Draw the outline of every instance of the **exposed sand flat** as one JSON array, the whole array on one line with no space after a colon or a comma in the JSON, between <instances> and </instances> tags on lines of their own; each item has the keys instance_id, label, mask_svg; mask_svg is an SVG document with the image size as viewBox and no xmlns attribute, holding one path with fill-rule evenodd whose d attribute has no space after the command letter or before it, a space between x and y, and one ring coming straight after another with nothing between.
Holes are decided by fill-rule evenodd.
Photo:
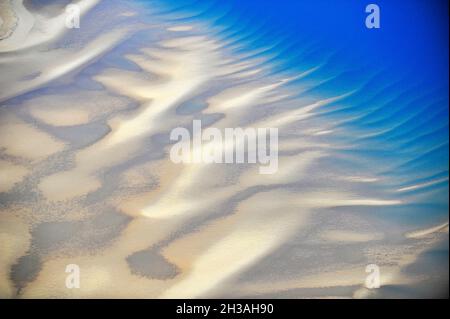
<instances>
[{"instance_id":1,"label":"exposed sand flat","mask_svg":"<svg viewBox=\"0 0 450 319\"><path fill-rule=\"evenodd\" d=\"M89 91L82 94L78 93L54 94L37 97L26 101L25 104L28 108L31 115L35 118L44 123L55 126L70 126L84 124L88 123L102 116L121 110L126 109L129 101L115 97L97 91L89 92Z\"/></svg>"},{"instance_id":2,"label":"exposed sand flat","mask_svg":"<svg viewBox=\"0 0 450 319\"><path fill-rule=\"evenodd\" d=\"M365 183L370 183L375 182L379 179L373 177L355 176L343 176L342 179L351 181Z\"/></svg>"},{"instance_id":3,"label":"exposed sand flat","mask_svg":"<svg viewBox=\"0 0 450 319\"><path fill-rule=\"evenodd\" d=\"M66 17L65 11L63 11L58 15L50 19L41 15L37 15L27 10L23 3L23 0L11 0L12 6L11 10L12 10L16 16L18 21L17 26L13 31L9 37L0 42L0 52L12 52L18 50L28 49L35 46L43 44L51 40L55 40L69 30L65 25ZM98 3L100 0L82 0L77 2L81 14L85 13Z\"/></svg>"},{"instance_id":4,"label":"exposed sand flat","mask_svg":"<svg viewBox=\"0 0 450 319\"><path fill-rule=\"evenodd\" d=\"M18 20L16 15L13 9L12 4L10 0L5 0L0 3L0 40L3 40L2 41L10 36L14 31L17 26Z\"/></svg>"},{"instance_id":5,"label":"exposed sand flat","mask_svg":"<svg viewBox=\"0 0 450 319\"><path fill-rule=\"evenodd\" d=\"M181 25L179 26L170 27L166 30L170 31L177 32L189 31L193 29L193 26L187 25Z\"/></svg>"},{"instance_id":6,"label":"exposed sand flat","mask_svg":"<svg viewBox=\"0 0 450 319\"><path fill-rule=\"evenodd\" d=\"M89 122L89 115L87 111L81 110L64 111L62 110L59 111L50 109L51 108L42 109L38 110L35 109L31 111L31 114L42 122L56 126L67 126L85 124Z\"/></svg>"},{"instance_id":7,"label":"exposed sand flat","mask_svg":"<svg viewBox=\"0 0 450 319\"><path fill-rule=\"evenodd\" d=\"M0 161L0 192L8 192L16 183L20 182L27 173L28 170L25 167L17 165L1 160Z\"/></svg>"},{"instance_id":8,"label":"exposed sand flat","mask_svg":"<svg viewBox=\"0 0 450 319\"><path fill-rule=\"evenodd\" d=\"M181 52L175 56L169 54L165 61L158 61L159 65L167 64L165 71L169 81L160 84L152 85L144 82L140 85L136 85L129 87L122 86L122 77L119 71L109 77L97 77L96 79L106 86L130 97L130 91L133 98L139 97L152 101L136 116L118 125L115 131L108 137L109 145L119 143L146 134L156 126L158 117L164 112L173 107L192 94L212 76L211 64L213 67L216 62L217 56L202 44L201 50L196 50ZM139 63L138 59L133 60ZM171 55L175 60L171 60ZM204 55L209 56L205 59ZM177 48L174 43L174 48Z\"/></svg>"},{"instance_id":9,"label":"exposed sand flat","mask_svg":"<svg viewBox=\"0 0 450 319\"><path fill-rule=\"evenodd\" d=\"M332 291L337 288L349 288L361 286L361 288L357 288L353 294L345 297L348 298L365 298L370 297L371 291L365 288L364 284L367 274L365 271L365 264L360 266L342 270L330 271L323 269L316 274L308 275L301 279L284 282L271 281L266 283L262 283L254 285L239 285L239 292L244 296L248 295L255 296L298 289L313 289L317 292L320 288L324 294L327 291ZM382 266L381 285L405 285L419 282L424 278L412 278L400 273L398 268L390 266ZM323 298L321 294L318 298Z\"/></svg>"},{"instance_id":10,"label":"exposed sand flat","mask_svg":"<svg viewBox=\"0 0 450 319\"><path fill-rule=\"evenodd\" d=\"M251 170L243 174L242 180L242 184L248 187L252 185L274 185L292 182L298 182L305 178L308 170L314 162L325 156L325 154L317 151L313 151L309 152L304 152L300 155L292 156L288 156L281 158L277 174L269 174L263 177L259 174L257 169Z\"/></svg>"},{"instance_id":11,"label":"exposed sand flat","mask_svg":"<svg viewBox=\"0 0 450 319\"><path fill-rule=\"evenodd\" d=\"M448 181L448 177L444 177L446 178L443 178L427 182L421 183L415 185L404 187L398 189L399 192L411 191L429 186L431 186L435 184L443 182Z\"/></svg>"},{"instance_id":12,"label":"exposed sand flat","mask_svg":"<svg viewBox=\"0 0 450 319\"><path fill-rule=\"evenodd\" d=\"M375 240L379 240L383 238L383 234L373 233L361 233L352 231L336 230L331 230L323 233L322 238L328 241L343 242L363 242Z\"/></svg>"},{"instance_id":13,"label":"exposed sand flat","mask_svg":"<svg viewBox=\"0 0 450 319\"><path fill-rule=\"evenodd\" d=\"M1 112L0 121L0 148L4 148L5 153L11 156L20 157L31 160L42 160L51 155L64 149L64 143L49 135L24 122L13 115L7 114L5 112Z\"/></svg>"},{"instance_id":14,"label":"exposed sand flat","mask_svg":"<svg viewBox=\"0 0 450 319\"><path fill-rule=\"evenodd\" d=\"M369 263L379 265L380 275L380 286L405 285L416 284L427 280L433 274L425 274L421 276L412 276L402 271L408 266L414 264L421 253L427 250L430 245L435 245L438 241L446 240L441 236L437 236L431 239L413 244L400 246L393 249L384 246L380 246L373 249L368 249L365 253L369 261L367 264L362 264L349 268L336 264L325 265L298 279L294 279L283 281L270 280L267 282L245 283L238 283L235 291L230 294L235 293L242 297L249 296L264 296L277 291L280 292L298 289L315 289L317 293L319 288L324 294L337 288L347 288L351 293L345 296L353 298L368 298L376 294L378 289L367 289L365 286L365 281L367 277L366 267ZM344 237L348 238L348 234L340 234L339 238ZM331 243L337 244L339 240L332 239ZM324 297L320 294L320 298Z\"/></svg>"},{"instance_id":15,"label":"exposed sand flat","mask_svg":"<svg viewBox=\"0 0 450 319\"><path fill-rule=\"evenodd\" d=\"M72 258L53 258L45 263L43 268L40 272L39 277L23 290L23 298L43 298L47 296L49 288L54 293L63 298L157 298L158 294L168 288L168 281L154 280L131 274L126 261L126 255L119 254L118 252L108 252L102 255L98 254L94 256L90 255L83 256L79 255L76 259ZM76 262L83 271L83 290L77 289L67 289L64 285L66 274L60 271L72 262ZM113 269L110 264L114 264ZM139 233L143 235L146 233Z\"/></svg>"},{"instance_id":16,"label":"exposed sand flat","mask_svg":"<svg viewBox=\"0 0 450 319\"><path fill-rule=\"evenodd\" d=\"M279 83L271 84L266 86L258 87L253 87L250 85L245 86L226 90L215 96L208 101L209 105L208 112L221 112L226 111L231 108L237 108L241 109L248 106L254 105L257 100L265 97L269 92L278 87L283 83L281 82Z\"/></svg>"},{"instance_id":17,"label":"exposed sand flat","mask_svg":"<svg viewBox=\"0 0 450 319\"><path fill-rule=\"evenodd\" d=\"M408 238L420 238L428 236L438 232L444 232L448 233L449 225L448 221L447 222L440 225L433 227L425 229L410 232L404 235Z\"/></svg>"},{"instance_id":18,"label":"exposed sand flat","mask_svg":"<svg viewBox=\"0 0 450 319\"><path fill-rule=\"evenodd\" d=\"M125 172L122 178L125 185L148 185L149 180L156 180L157 186L153 189L151 191L120 197L118 205L119 208L130 216L142 217L142 209L147 206L149 202L158 200L164 192L167 192L182 171L180 167L168 162L156 162L131 169Z\"/></svg>"},{"instance_id":19,"label":"exposed sand flat","mask_svg":"<svg viewBox=\"0 0 450 319\"><path fill-rule=\"evenodd\" d=\"M209 47L202 45L199 50L195 49L179 55L168 55L166 63L174 69L167 68L168 75L168 81L158 84L141 80L140 85L133 85L129 87L123 85L124 75L129 74L136 82L140 79L130 72L123 72L119 70L109 70L107 75L99 75L95 79L112 90L135 99L152 100L147 102L133 115L123 118L119 117L111 120L112 132L96 144L79 152L76 157L77 167L71 172L61 173L56 177L49 176L41 184L41 188L49 199L59 200L61 196L53 192L64 193L68 198L82 194L77 186L67 182L72 179L86 181L91 180L95 186L86 188L88 190L97 189L99 185L93 181L93 173L99 169L109 167L119 163L130 157L139 150L139 146L144 138L155 131L162 122L158 120L165 112L193 94L198 87L205 83L211 74L210 65L214 66L215 55L209 57L209 63L203 58L202 53ZM141 62L142 67L142 59L133 58L135 62ZM59 187L48 187L56 183ZM170 126L170 122L166 122L165 126ZM126 82L130 83L130 79L125 78ZM188 67L180 68L187 63Z\"/></svg>"},{"instance_id":20,"label":"exposed sand flat","mask_svg":"<svg viewBox=\"0 0 450 319\"><path fill-rule=\"evenodd\" d=\"M4 72L10 76L0 78L0 83L4 88L0 94L0 101L6 100L19 94L22 94L39 87L49 82L75 71L82 66L96 59L123 39L127 32L126 30L116 30L100 36L94 41L78 52L74 52L62 50L53 50L43 55L40 59L33 55L27 56L15 63L7 63L8 69ZM19 81L32 73L37 75L25 81ZM5 64L8 62L0 60L0 64ZM36 65L41 67L36 69Z\"/></svg>"},{"instance_id":21,"label":"exposed sand flat","mask_svg":"<svg viewBox=\"0 0 450 319\"><path fill-rule=\"evenodd\" d=\"M88 176L83 174L79 174L68 172L61 172L46 178L39 184L39 189L48 200L57 201L65 200L84 195L97 189L101 186L101 182L93 176Z\"/></svg>"},{"instance_id":22,"label":"exposed sand flat","mask_svg":"<svg viewBox=\"0 0 450 319\"><path fill-rule=\"evenodd\" d=\"M9 274L11 267L19 257L23 256L30 247L31 236L27 225L19 218L13 215L11 211L0 211L0 252L1 250L0 259L0 298L12 298L16 295L16 290Z\"/></svg>"},{"instance_id":23,"label":"exposed sand flat","mask_svg":"<svg viewBox=\"0 0 450 319\"><path fill-rule=\"evenodd\" d=\"M4 35L0 44L0 52L6 52L10 50L14 51L18 45L18 39L23 39L26 35L31 29L34 22L34 19L31 13L27 11L23 4L23 0L9 0L2 2L1 12L3 12L2 17L4 22L2 28Z\"/></svg>"},{"instance_id":24,"label":"exposed sand flat","mask_svg":"<svg viewBox=\"0 0 450 319\"><path fill-rule=\"evenodd\" d=\"M296 121L300 121L308 119L314 115L313 111L320 107L346 97L354 93L355 92L350 92L339 96L333 97L318 101L314 103L292 110L275 115L264 120L260 123L257 124L268 127L280 127L285 126L291 124Z\"/></svg>"},{"instance_id":25,"label":"exposed sand flat","mask_svg":"<svg viewBox=\"0 0 450 319\"><path fill-rule=\"evenodd\" d=\"M183 267L186 271L186 276L178 283L168 289L161 297L166 298L191 298L200 297L210 290L215 288L223 281L256 262L263 256L276 248L298 229L301 221L307 219L307 211L281 200L285 196L277 196L280 200L269 199L263 194L259 194L241 204L238 208L236 214L207 227L205 231L201 231L192 236L187 241L182 239L180 243L175 242L173 247L169 247L167 253L169 260L178 260L178 265L189 263ZM191 257L186 255L187 251L195 254L197 244L203 248L193 262L188 262ZM276 218L274 212L278 212Z\"/></svg>"}]
</instances>

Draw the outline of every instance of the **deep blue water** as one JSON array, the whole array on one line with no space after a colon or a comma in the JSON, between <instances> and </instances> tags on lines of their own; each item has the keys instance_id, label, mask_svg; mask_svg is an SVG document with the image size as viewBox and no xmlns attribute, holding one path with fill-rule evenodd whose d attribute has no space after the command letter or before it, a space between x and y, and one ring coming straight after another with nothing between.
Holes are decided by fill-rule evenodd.
<instances>
[{"instance_id":1,"label":"deep blue water","mask_svg":"<svg viewBox=\"0 0 450 319\"><path fill-rule=\"evenodd\" d=\"M306 50L311 54L310 61L333 53L338 54L342 64L370 65L378 69L387 67L394 73L401 73L431 82L444 85L448 80L448 1L400 0L363 1L359 0L276 0L255 1L251 0L182 0L166 1L158 0L146 1L154 8L156 4L162 12L179 15L179 20L190 21L205 20L216 26L227 27L226 31L221 33L221 37L248 42L247 49L277 44L273 50L280 54L278 58L289 68L302 68L308 63L303 56L297 56ZM371 3L376 3L381 9L381 29L367 29L364 22L367 15L364 8Z\"/></svg>"},{"instance_id":2,"label":"deep blue water","mask_svg":"<svg viewBox=\"0 0 450 319\"><path fill-rule=\"evenodd\" d=\"M320 110L321 116L332 123L344 123L335 125L348 133L344 136L336 136L340 141L344 140L349 147L341 150L365 158L375 166L379 164L378 174L389 179L395 188L442 180L419 189L405 192L402 196L413 196L426 193L426 201L421 196L421 201L438 206L438 215L446 220L448 213L448 67L448 1L400 0L359 1L355 0L338 1L326 0L307 1L291 0L264 1L242 0L215 1L211 0L184 0L168 1L146 1L153 10L175 22L186 23L205 22L211 26L211 32L239 54L265 48L258 55L264 57L275 73L297 74L315 67L315 71L290 84L293 90L298 90L298 96L313 101L319 98L335 96L353 91L354 93L336 103L328 104ZM368 29L365 25L366 14L365 9L370 2L380 6L380 29Z\"/></svg>"}]
</instances>

